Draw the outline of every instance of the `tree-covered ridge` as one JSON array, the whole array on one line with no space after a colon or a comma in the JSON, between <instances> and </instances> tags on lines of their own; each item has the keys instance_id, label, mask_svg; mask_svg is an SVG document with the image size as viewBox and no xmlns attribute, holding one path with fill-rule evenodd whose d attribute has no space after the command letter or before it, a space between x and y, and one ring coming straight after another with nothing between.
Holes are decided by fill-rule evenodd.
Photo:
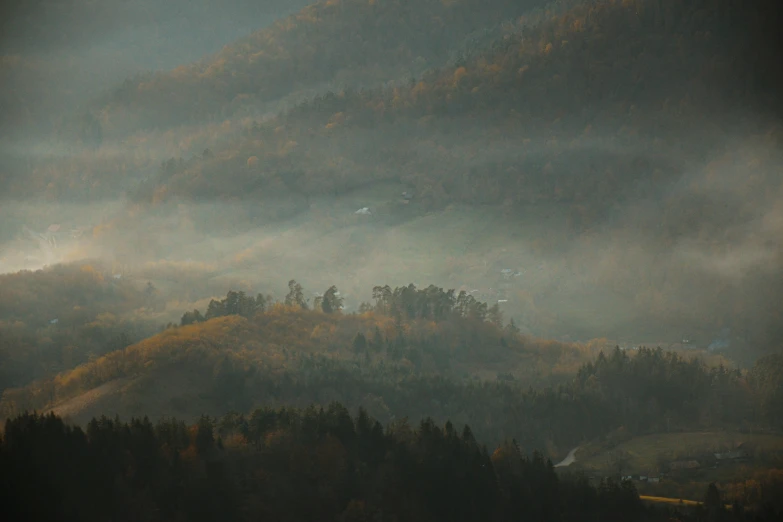
<instances>
[{"instance_id":1,"label":"tree-covered ridge","mask_svg":"<svg viewBox=\"0 0 783 522\"><path fill-rule=\"evenodd\" d=\"M512 323L504 327L502 316L496 306L487 309L486 303L431 286L423 290L410 286L392 290L385 286L388 296L379 295L377 305L365 304L359 314L340 314L340 295L334 286L326 290L317 310L310 310L299 284L291 280L289 294L282 303L276 303L268 296L249 297L242 292L230 291L224 300L212 300L205 313L195 310L184 314L180 325L123 350L115 351L70 371L21 389L6 391L4 402L6 411L50 406L119 378L131 377L184 364L199 369L198 374L219 387L234 374L239 397L224 396L219 391L220 400L253 401L253 391L267 379L288 379L287 372L296 375L315 364L317 371L350 371L358 365L365 372L384 373L387 365L404 375L476 376L514 380L524 384L534 384L557 380L574 373L579 365L600 348L600 341L587 346L538 340L521 336ZM431 316L429 310L437 310L450 295L449 315ZM409 302L418 301L419 309L409 308L404 314L398 313L404 297Z\"/></svg>"},{"instance_id":2,"label":"tree-covered ridge","mask_svg":"<svg viewBox=\"0 0 783 522\"><path fill-rule=\"evenodd\" d=\"M498 39L485 50L469 53L455 65L434 70L405 86L331 92L297 106L272 121L249 130L249 136L240 143L230 145L209 162L187 165L146 187L139 195L147 200L221 193L243 198L253 194L264 197L295 187L297 191L313 194L344 190L387 178L410 183L434 208L450 202L517 203L542 200L573 201L584 220L596 218L590 203L614 197L635 180L673 180L681 173L667 158L685 136L693 140L689 125L717 108L710 116L730 122L740 107L767 99L771 70L760 61L765 55L741 38L743 31L757 22L759 31L767 28L758 11L728 2L719 5L701 0L674 2L586 2L532 26L523 18L517 30ZM647 140L648 155L600 153L582 158L596 165L587 173L569 167L594 136L632 150L637 140ZM528 144L531 137L546 131L545 143ZM512 143L520 150L511 156L507 149ZM633 177L618 175L633 169ZM738 66L748 74L737 75ZM540 159L542 149L549 159Z\"/></svg>"},{"instance_id":3,"label":"tree-covered ridge","mask_svg":"<svg viewBox=\"0 0 783 522\"><path fill-rule=\"evenodd\" d=\"M773 499L745 504L755 509L726 511L723 501L745 499L729 488L728 496L711 483L702 506L695 511L668 512L644 508L632 482L607 479L592 487L584 477L556 474L551 462L515 441L505 441L491 453L474 438L471 428L424 419L415 428L403 420L384 427L361 409L355 417L337 402L323 408L257 410L248 418L229 415L217 420L202 416L194 426L170 418L153 424L146 417L125 422L104 417L91 419L85 430L70 426L54 415L23 414L7 421L0 443L0 485L7 494L5 513L24 519L103 520L109 515L114 520L253 520L257 519L363 521L493 520L498 522L523 519L557 522L596 521L772 521L779 515L779 503ZM764 487L778 484L764 476Z\"/></svg>"},{"instance_id":4,"label":"tree-covered ridge","mask_svg":"<svg viewBox=\"0 0 783 522\"><path fill-rule=\"evenodd\" d=\"M150 178L150 162L140 162L140 153L129 154L120 164L100 155L101 169L82 164L87 158L39 169L19 190L28 190L31 183L55 198L76 191L95 195L135 185L126 180L148 178L140 187L131 189L140 201L157 202L178 198L249 197L272 201L293 193L328 194L391 178L412 185L430 209L454 202L519 204L532 201L573 202L575 226L584 229L601 218L606 206L593 203L619 197L636 182L665 182L682 174L672 160L673 150L698 160L705 151L694 145L694 130L704 130L704 117L739 124L738 110L766 101L778 67L765 66L769 51L746 34L770 35L769 26L779 13L762 14L761 8L728 1L718 4L695 0L673 2L640 0L636 2L588 2L553 16L552 10L493 28L494 42L454 47L458 62L423 74L409 85L384 87L371 83L319 95L263 125L247 122L243 133L233 123L203 125L204 130L170 138L173 157L193 158L167 165ZM162 116L182 105L196 107L185 92L193 85L210 85L208 80L191 81L186 67L180 80L164 74L171 86L160 90L160 96L175 97L150 111ZM401 9L402 2L379 2L350 9L322 3L307 9L356 16L365 9ZM495 12L468 2L449 6L434 0L409 6L413 14L419 9ZM302 22L294 32L299 46L329 24L316 24L318 31L302 31L311 24ZM766 162L749 157L744 167L761 176ZM429 17L409 15L407 24L428 24ZM645 155L611 152L641 147ZM70 183L85 171L91 183ZM749 129L746 134L764 136L770 129ZM574 162L589 165L589 172L571 168ZM204 138L204 133L226 135L226 140ZM134 114L111 116L117 125ZM374 18L360 27L363 32L379 22ZM345 39L350 32L336 31L335 40ZM329 45L312 45L320 53L328 52ZM595 150L597 140L608 142L604 150ZM207 158L202 154L206 145L216 152ZM231 81L243 76L224 71ZM532 142L544 130L547 138ZM129 81L129 92L136 92L135 83ZM198 110L209 109L205 100ZM391 53L395 46L381 47ZM154 132L155 141L165 137Z\"/></svg>"},{"instance_id":5,"label":"tree-covered ridge","mask_svg":"<svg viewBox=\"0 0 783 522\"><path fill-rule=\"evenodd\" d=\"M589 347L543 342L521 336L512 327L475 314L474 309L487 313L485 306L435 287L375 287L376 303L363 305L361 314L341 314L339 308L310 310L299 284L291 280L286 303L273 304L265 297L251 298L240 292L229 292L225 300L212 300L205 319L198 310L184 315L183 324L123 350L116 351L59 376L4 393L1 405L5 417L25 410L59 406L101 386L123 380L132 384L117 400L103 407L122 412L187 415L206 411L216 415L231 409L243 412L260 405L304 405L338 400L352 408L363 406L384 423L398 417L450 419L471 424L480 440L491 444L512 436L528 447L544 448L555 456L582 442L623 427L631 433L648 433L668 429L698 429L725 426L770 427L780 424L772 408L781 379L772 360L761 360L749 375L721 366L714 367L661 350L614 351L576 369L593 352ZM144 394L157 381L172 379L185 374L195 391L179 390L173 395Z\"/></svg>"},{"instance_id":6,"label":"tree-covered ridge","mask_svg":"<svg viewBox=\"0 0 783 522\"><path fill-rule=\"evenodd\" d=\"M24 415L7 422L0 451L3 464L2 487L10 496L4 510L26 519L101 520L110 515L115 520L254 520L260 518L299 520L503 520L532 515L538 520L597 520L607 516L637 517L644 512L633 486L608 482L595 490L582 481L562 481L541 455L526 457L512 443L499 448L492 456L476 442L467 426L460 432L449 422L443 428L426 419L416 430L402 423L385 429L361 410L354 419L341 405L334 404L327 409L266 411L253 418L252 426L233 425L224 419L217 431L208 417L191 427L171 419L154 425L146 419L124 423L103 418L91 421L85 430L68 426L55 416Z\"/></svg>"},{"instance_id":7,"label":"tree-covered ridge","mask_svg":"<svg viewBox=\"0 0 783 522\"><path fill-rule=\"evenodd\" d=\"M445 290L434 285L419 289L413 284L392 289L389 285L377 286L373 288L374 305L365 302L360 306L359 313L372 311L399 321L420 319L438 322L458 318L481 322L487 320L499 328L504 328L503 315L497 303L490 306L485 302L481 302L465 290L461 290L458 294L454 289ZM259 294L254 298L241 291L229 291L225 299L219 301L212 298L204 315L198 309L183 315L180 325L186 325L228 315L238 315L249 318L259 312L263 313L268 306L274 304L272 296ZM312 303L312 309L329 314L339 312L343 309L343 299L336 286L332 285L322 294L317 294ZM309 299L305 298L303 286L295 280L290 280L288 284L289 291L282 302L288 307L298 307L306 310L310 308ZM519 333L511 319L507 329L514 333Z\"/></svg>"},{"instance_id":8,"label":"tree-covered ridge","mask_svg":"<svg viewBox=\"0 0 783 522\"><path fill-rule=\"evenodd\" d=\"M169 126L230 116L243 106L271 101L301 90L308 90L330 82L352 85L372 85L420 73L427 67L440 66L449 56L452 50L474 31L520 15L545 3L540 0L494 0L481 2L474 0L441 1L381 0L330 0L316 3L221 50L213 56L168 72L152 74L128 81L111 95L103 109L103 123L107 131Z\"/></svg>"}]
</instances>

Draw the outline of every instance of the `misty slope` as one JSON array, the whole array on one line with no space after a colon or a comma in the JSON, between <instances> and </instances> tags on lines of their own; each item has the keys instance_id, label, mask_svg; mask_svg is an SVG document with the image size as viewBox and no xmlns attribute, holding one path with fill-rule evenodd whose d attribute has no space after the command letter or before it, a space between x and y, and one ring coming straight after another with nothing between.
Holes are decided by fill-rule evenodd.
<instances>
[{"instance_id":1,"label":"misty slope","mask_svg":"<svg viewBox=\"0 0 783 522\"><path fill-rule=\"evenodd\" d=\"M271 385L263 379L279 380L287 372L306 374L318 367L350 370L362 368L361 374L377 372L387 367L394 373L420 375L483 376L494 380L498 374L514 376L524 383L544 382L574 371L597 348L523 338L511 331L503 331L489 324L467 319L452 319L437 322L413 319L400 326L390 317L378 314L346 315L299 310L277 305L249 319L238 316L219 317L203 323L171 329L126 349L113 352L53 379L39 382L24 390L8 391L6 397L14 401L18 408L40 408L47 404L64 401L117 379L133 379L162 372L196 378L195 389L210 390L209 399L224 406L251 399L255 388ZM364 336L364 342L356 341L357 333ZM165 401L156 407L166 407ZM170 392L178 393L175 386ZM149 399L158 400L154 394Z\"/></svg>"},{"instance_id":2,"label":"misty slope","mask_svg":"<svg viewBox=\"0 0 783 522\"><path fill-rule=\"evenodd\" d=\"M413 183L423 192L442 201L498 202L545 198L606 200L634 182L676 180L681 173L672 152L695 161L730 137L720 122L741 122L750 115L737 112L760 97L763 78L761 59L753 60L753 48L737 40L757 13L743 15L736 9L697 0L663 5L643 1L622 3L602 2L575 7L562 16L493 43L490 49L463 60L464 65L432 72L412 86L331 93L299 105L272 121L249 131L251 136L218 152L210 161L165 170L156 186L172 196L208 197L217 193L232 197L257 197L274 191L280 183L309 194L349 189L375 180L392 178ZM566 167L576 160L591 160L599 166L584 174ZM481 162L480 147L492 147L497 160ZM636 174L607 175L606 168L623 171L632 167ZM469 145L468 157L454 158L455 149ZM512 145L524 152L512 157L501 152ZM693 130L706 127L706 132L693 137ZM590 137L606 142L604 151ZM708 116L706 112L721 108L721 114ZM152 186L143 193L152 199Z\"/></svg>"},{"instance_id":3,"label":"misty slope","mask_svg":"<svg viewBox=\"0 0 783 522\"><path fill-rule=\"evenodd\" d=\"M262 29L203 60L170 71L129 80L111 95L102 109L104 130L109 134L143 128L168 126L230 116L241 106L271 101L329 83L359 87L416 75L433 66L440 66L468 35L480 29L520 15L545 2L538 0L513 1L509 0L423 0L330 0L316 3L266 29Z\"/></svg>"},{"instance_id":4,"label":"misty slope","mask_svg":"<svg viewBox=\"0 0 783 522\"><path fill-rule=\"evenodd\" d=\"M203 22L210 21L210 25L201 28L200 37L208 44L211 37L220 32L228 22L237 27L255 18L259 19L271 13L284 12L305 4L307 0L229 0L216 4L208 0L170 0L164 3L147 0L104 0L98 3L87 0L69 0L54 2L43 0L11 0L0 6L0 42L5 51L15 53L36 53L53 49L72 49L93 45L95 41L110 40L112 36L127 30L148 26L168 29L174 18L174 25L188 27L195 21Z\"/></svg>"},{"instance_id":5,"label":"misty slope","mask_svg":"<svg viewBox=\"0 0 783 522\"><path fill-rule=\"evenodd\" d=\"M742 108L757 103L775 76L768 52L746 38L751 29L762 41L774 16L763 17L760 6L740 9L731 2L715 5L696 0L674 4L641 0L635 3L590 3L571 9L568 13L533 25L528 18L496 28L496 42L465 47L462 40L443 43L443 54L460 56L461 66L432 71L414 86L322 95L257 129L248 123L203 125L179 135L153 133L135 138L119 151L108 148L95 153L53 158L7 191L26 195L32 190L54 197L102 197L145 180L140 196L149 200L156 189L176 196L275 197L276 184L310 193L353 187L381 177L414 183L440 201L466 199L472 202L528 201L566 190L560 198L583 197L588 187L596 200L617 195L618 185L655 180L677 179L681 162L701 160L706 149L723 146L734 137L721 122L730 122L736 133L764 134L769 128L755 129L752 122L742 122ZM214 57L145 82L151 97L171 97L148 108L157 115L194 107L190 89L215 91L215 99L257 89L284 76L259 73L248 57L257 45L278 45L286 60L261 57L258 67L300 67L295 50L309 45L312 52L334 54L331 59L307 57L302 68L280 83L281 93L291 93L291 82L310 82L313 60L339 69L330 60L360 60L397 47L378 44L383 31L371 31L378 48L333 53L332 46L349 45L352 31L368 31L376 23L400 24L400 28L441 27L425 14L446 8L438 2L418 5L411 16L403 17L400 4L392 2L348 10L318 3ZM164 166L155 180L156 153L198 159L206 146L218 153L208 162ZM117 102L119 111L106 122L107 112L99 118L104 129L133 120L144 111L141 97L138 107ZM469 2L447 8L458 20L471 11ZM410 68L415 52L387 59ZM147 96L131 81L126 85L130 98ZM569 167L572 162L591 165L590 177ZM605 171L640 171L632 180ZM400 29L398 39L411 46L417 42ZM381 8L389 11L385 17L362 18ZM578 136L582 138L565 151L561 149ZM563 177L571 186L552 186ZM199 110L213 110L206 100ZM550 163L554 172L539 172ZM588 208L587 218L598 211Z\"/></svg>"},{"instance_id":6,"label":"misty slope","mask_svg":"<svg viewBox=\"0 0 783 522\"><path fill-rule=\"evenodd\" d=\"M93 144L93 137L84 135L85 125L81 118L90 100L121 83L124 79L144 71L170 69L181 63L194 60L271 23L280 16L289 14L306 4L308 0L229 0L224 2L181 0L158 2L143 0L111 0L98 2L75 0L52 2L35 0L22 2L15 0L3 3L0 10L0 123L5 139L25 141L58 136L70 142Z\"/></svg>"},{"instance_id":7,"label":"misty slope","mask_svg":"<svg viewBox=\"0 0 783 522\"><path fill-rule=\"evenodd\" d=\"M533 204L559 205L569 221L566 236L552 238L551 256L576 249L587 265L597 264L612 272L611 288L653 317L672 322L687 315L718 329L728 327L770 350L780 339L781 307L769 304L783 285L777 269L780 258L781 135L772 122L757 113L768 100L777 69L763 67L770 58L747 33L769 34L763 11L735 3L691 2L604 2L586 4L466 56L461 66L434 71L412 86L325 94L298 106L275 119L247 130L246 136L208 155L170 163L136 193L139 200L159 204L185 199L211 201L217 196L250 202L261 212L282 205L306 211L310 197L343 193L383 182L397 182L415 190L410 212L440 210L453 203L502 205L511 221Z\"/></svg>"},{"instance_id":8,"label":"misty slope","mask_svg":"<svg viewBox=\"0 0 783 522\"><path fill-rule=\"evenodd\" d=\"M440 286L495 285L503 267L528 269L515 287L506 312L543 335L574 335L574 315L590 326L587 337L622 335L637 343L640 328L646 341L678 341L698 328L704 348L724 329L764 350L779 348L783 318L778 296L781 288L780 132L742 107L763 101L756 95L770 79L758 65L770 57L752 41L725 39L755 26L760 39L776 18L732 2L690 2L601 3L575 8L568 14L523 31L466 54L461 65L434 71L415 85L325 95L258 126L250 122L204 125L185 137L161 131L140 135L122 151L107 146L75 158L58 159L23 180L52 199L105 197L147 175L135 204L108 226L102 240L122 256L210 257L219 247L225 255L216 270L238 269L248 281L271 269L287 279L295 273L324 274L340 286L360 276L377 281L372 269L394 270L397 285L438 274ZM375 219L359 223L351 213L369 204ZM153 158L163 150L186 159L160 163ZM466 238L458 248L440 248L460 234ZM403 189L415 193L410 203L398 201ZM200 204L174 207L188 198ZM224 144L204 136L221 134Z\"/></svg>"},{"instance_id":9,"label":"misty slope","mask_svg":"<svg viewBox=\"0 0 783 522\"><path fill-rule=\"evenodd\" d=\"M26 385L32 381L71 369L91 359L132 344L159 331L159 327L152 310L160 306L158 297L139 284L115 279L89 265L59 265L45 270L0 275L0 390Z\"/></svg>"}]
</instances>

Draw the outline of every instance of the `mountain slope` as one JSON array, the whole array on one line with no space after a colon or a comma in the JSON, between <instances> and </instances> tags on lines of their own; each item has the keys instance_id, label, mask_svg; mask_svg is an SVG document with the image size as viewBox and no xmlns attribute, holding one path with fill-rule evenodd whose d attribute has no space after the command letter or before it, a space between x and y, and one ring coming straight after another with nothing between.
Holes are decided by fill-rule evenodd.
<instances>
[{"instance_id":1,"label":"mountain slope","mask_svg":"<svg viewBox=\"0 0 783 522\"><path fill-rule=\"evenodd\" d=\"M420 76L424 69L413 64L419 55L436 53L426 67L440 66L450 55L458 64L427 73L415 84L380 89L378 84L396 75L384 73L371 81L337 81L332 92L296 106L260 129L251 121L206 125L174 137L155 132L129 143L122 159L99 149L100 167L83 164L87 158L59 159L29 175L14 191L35 186L55 198L79 192L95 197L142 182L137 197L147 200L164 197L277 197L280 188L313 194L355 187L380 178L412 182L443 200L502 201L543 180L531 178L550 162L558 177L578 185L567 191L575 195L599 184L602 196L616 193L617 176L604 176L603 164L594 169L602 184L557 163L613 163L613 170L628 170L627 165L641 161L648 171L629 181L648 180L657 168L671 180L678 176L677 156L696 161L718 142L733 138L732 132L757 133L755 115L745 110L753 105L767 111L777 72L764 48L746 34L768 35L769 20L759 6L739 6L727 1L719 5L696 0L674 3L646 1L585 3L552 18L550 11L493 27L495 41L465 45L465 33L509 17L519 9L502 5L488 14L468 16L479 8L469 1L445 5L431 0L408 10L404 1L353 6L317 4L221 52L218 56L143 80L126 82L97 118L106 136L114 126L132 128L145 118L178 121L195 121L241 100L276 98L306 87L305 99L319 92L315 85L345 68L374 76L371 64L406 69L405 78ZM194 159L150 176L151 162L141 163L142 151L157 149L160 141L167 142L165 154ZM495 170L491 183L477 183L471 170ZM353 45L352 34L359 32L371 48ZM553 182L544 182L543 194L529 197L552 197ZM83 172L91 182L74 184L74 171ZM215 152L210 161L199 162L206 146ZM562 153L561 147L579 137L574 151ZM412 34L441 35L422 42ZM448 21L448 32L432 17ZM371 86L360 93L350 87ZM235 111L227 107L220 120Z\"/></svg>"},{"instance_id":2,"label":"mountain slope","mask_svg":"<svg viewBox=\"0 0 783 522\"><path fill-rule=\"evenodd\" d=\"M421 192L442 191L441 200L500 202L518 192L499 189L524 182L526 191L561 192L543 177L519 175L550 163L555 171L545 177L571 185L558 198L568 200L603 182L608 190L590 194L596 200L605 200L631 181L649 179L656 168L669 180L678 178L677 166L671 164L672 149L684 155L680 142L686 138L694 160L725 136L723 128L711 129L712 135L692 136L706 112L722 107L724 113L711 117L713 126L721 121L741 122L738 111L759 98L761 79L748 74L752 68L757 74L762 65L745 58L753 49L734 40L748 26L735 8L723 10L698 0L669 5L662 13L655 2L602 2L575 7L562 16L530 28L520 21L520 32L495 41L490 50L462 59L463 65L430 73L413 86L330 93L299 105L250 134L241 145L230 145L207 162L183 166L144 188L142 194L151 200L155 188L172 196L202 196L219 193L232 197L255 197L285 188L313 194L353 188L381 178L415 183ZM607 179L602 169L590 176L558 171L557 156L569 164L589 154L623 171L625 163L645 162L634 178ZM488 148L484 155L495 158L488 184L486 167L481 174L483 191L470 171L481 158L478 148ZM604 151L581 152L597 146L591 137L606 142ZM469 146L468 158L453 158L454 151ZM511 145L526 153L512 156L501 147ZM525 141L544 132L542 153L542 143Z\"/></svg>"},{"instance_id":3,"label":"mountain slope","mask_svg":"<svg viewBox=\"0 0 783 522\"><path fill-rule=\"evenodd\" d=\"M537 0L518 2L507 0L412 1L408 0L328 0L312 5L272 26L226 47L215 55L166 73L156 74L128 81L111 95L103 109L103 124L108 133L139 128L162 127L203 120L209 117L223 118L244 105L267 102L331 82L356 86L369 85L419 74L426 68L439 65L447 59L452 49L474 31L520 15L545 2Z\"/></svg>"},{"instance_id":4,"label":"mountain slope","mask_svg":"<svg viewBox=\"0 0 783 522\"><path fill-rule=\"evenodd\" d=\"M0 390L25 385L35 380L68 370L111 351L123 348L158 332L160 327L152 310L162 305L156 296L145 290L143 285L115 278L90 265L59 265L39 271L0 275Z\"/></svg>"},{"instance_id":5,"label":"mountain slope","mask_svg":"<svg viewBox=\"0 0 783 522\"><path fill-rule=\"evenodd\" d=\"M771 34L762 7L691 0L684 2L599 2L577 6L560 16L523 29L463 58L462 64L432 72L413 85L325 94L294 108L269 122L249 128L246 137L217 150L210 158L195 157L150 179L137 193L138 201L159 204L187 199L209 202L218 194L264 210L282 204L306 213L311 197L343 194L385 183L402 183L416 196L400 213L437 212L455 203L502 206L509 218L522 215L534 204L557 205L567 215L568 231L559 244L566 250L577 237L599 264L616 263L613 275L629 272L611 286L618 295L644 281L645 288L633 296L651 314L676 319L706 308L716 329L756 330L756 343L771 347L779 337L773 324L782 315L777 305L770 314L768 305L783 282L773 273L781 255L777 223L783 186L778 174L782 136L774 119L766 114L778 68L769 67L769 56L748 33ZM608 252L627 252L633 243L639 255L621 261L587 246L599 243ZM696 289L671 300L662 296L680 294L675 288L709 289L710 298ZM751 239L750 229L765 236L763 244ZM754 256L764 268L749 269ZM377 214L384 217L393 211L378 207Z\"/></svg>"},{"instance_id":6,"label":"mountain slope","mask_svg":"<svg viewBox=\"0 0 783 522\"><path fill-rule=\"evenodd\" d=\"M318 367L351 368L358 364L365 372L381 371L385 365L400 365L397 372L420 374L441 373L460 377L472 375L494 379L499 373L529 383L543 382L569 372L595 349L582 346L538 341L521 337L512 332L504 332L489 324L462 320L439 323L419 320L396 326L392 318L374 314L356 315L333 315L310 311L299 311L278 304L272 309L249 320L236 316L216 318L201 324L171 329L126 349L113 352L53 379L36 383L25 390L9 390L4 397L5 408L39 408L52 401L63 402L117 379L134 379L138 376L166 374L194 377L215 386L212 401L243 401L244 392L223 388L232 379L248 379L247 390L263 385L263 377L277 379L288 371L307 373ZM357 334L362 334L364 341L357 345ZM110 386L96 396L115 390ZM195 389L183 384L182 389Z\"/></svg>"},{"instance_id":7,"label":"mountain slope","mask_svg":"<svg viewBox=\"0 0 783 522\"><path fill-rule=\"evenodd\" d=\"M781 338L780 269L781 133L773 120L757 113L779 68L768 67L770 52L757 45L778 15L767 16L756 3L685 1L598 2L530 26L524 20L492 44L465 52L461 62L423 76L417 84L322 95L267 122L203 126L194 134L222 134L225 143L205 151L207 140L160 133L144 134L123 152L136 160L163 149L185 159L167 161L152 175L151 158L137 168L99 148L100 168L85 169L79 162L38 172L37 185L53 198L80 190L91 197L115 193L117 184L148 176L135 195L139 204L115 219L111 235L122 254L179 255L188 227L203 225L204 235L236 233L230 265L258 278L258 265L273 270L284 264L307 263L307 272L320 274L327 265L338 284L379 267L395 271L396 285L442 273L437 284L478 288L478 274L493 289L503 267L528 269L515 280L506 312L528 325L543 325L538 334L584 336L571 319L590 324L588 338L606 335L630 340L678 342L697 330L703 347L730 329L733 346L776 349ZM446 262L437 257L439 244L470 229L460 251L449 249ZM147 226L146 216L170 216L170 235ZM269 234L241 236L239 228L258 229L272 222L285 223ZM371 205L373 219L350 214ZM410 241L414 227L428 243ZM191 211L172 205L195 201ZM434 256L436 269L421 261ZM227 218L229 206L240 211Z\"/></svg>"},{"instance_id":8,"label":"mountain slope","mask_svg":"<svg viewBox=\"0 0 783 522\"><path fill-rule=\"evenodd\" d=\"M96 136L84 136L83 115L92 100L120 84L126 78L142 71L168 70L184 62L190 62L295 11L309 0L232 0L216 3L211 0L176 0L163 3L146 0L108 0L97 3L89 0L27 1L12 0L0 6L0 109L3 138L18 145L59 137L71 143L94 144Z\"/></svg>"},{"instance_id":9,"label":"mountain slope","mask_svg":"<svg viewBox=\"0 0 783 522\"><path fill-rule=\"evenodd\" d=\"M114 352L51 380L38 382L24 389L6 391L1 403L5 417L26 409L48 408L81 423L98 414L196 418L201 414L219 415L225 411L245 412L254 407L303 406L339 401L351 408L363 407L372 415L387 422L404 416L416 421L427 416L459 423L470 422L479 440L492 444L514 436L525 448L542 447L552 456L563 455L576 444L624 426L633 433L656 431L667 425L691 429L735 425L743 419L754 425L765 421L754 408L760 391L747 384L742 373L658 350L642 349L629 354L617 349L581 366L573 379L560 377L558 386L545 386L547 370L589 357L588 349L521 338L477 321L402 321L372 313L356 316L319 313L277 306L249 320L239 316L220 317L198 324L173 329L121 351Z\"/></svg>"}]
</instances>

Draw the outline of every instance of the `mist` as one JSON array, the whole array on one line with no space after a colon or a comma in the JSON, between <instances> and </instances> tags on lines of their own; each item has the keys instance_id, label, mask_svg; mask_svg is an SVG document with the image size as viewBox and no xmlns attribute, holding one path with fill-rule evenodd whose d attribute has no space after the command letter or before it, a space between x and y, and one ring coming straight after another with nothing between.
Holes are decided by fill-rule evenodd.
<instances>
[{"instance_id":1,"label":"mist","mask_svg":"<svg viewBox=\"0 0 783 522\"><path fill-rule=\"evenodd\" d=\"M22 146L29 140L63 138L63 122L88 110L95 99L111 92L126 79L142 73L169 70L181 64L196 61L300 8L306 1L281 2L274 0L255 2L236 0L219 4L208 2L150 2L143 0L102 2L97 4L75 0L55 4L43 2L7 2L3 7L0 30L0 77L3 87L0 97L0 125L3 131L2 142Z\"/></svg>"},{"instance_id":2,"label":"mist","mask_svg":"<svg viewBox=\"0 0 783 522\"><path fill-rule=\"evenodd\" d=\"M176 192L185 182L180 176L163 177L160 164L172 158L192 159L242 140L249 126L270 119L302 98L277 100L253 114L233 114L217 121L135 133L89 146L51 138L48 132L67 116L139 72L170 69L199 59L297 9L297 4L271 4L263 10L242 2L187 11L177 2L154 8L140 1L117 7L72 40L32 38L12 31L2 41L9 71L28 71L11 77L17 84L3 90L16 112L3 117L2 125L26 122L3 140L4 190L0 234L0 273L38 269L58 263L95 262L122 271L125 277L154 282L169 298L167 311L174 320L193 305L236 289L284 294L286 282L294 277L313 296L335 283L341 290L348 310L357 310L376 284L435 286L472 291L477 298L496 304L528 334L568 340L608 337L627 347L643 344L713 346L744 350L751 344L766 349L780 341L776 325L781 316L779 300L783 206L779 170L783 162L776 145L743 130L693 121L680 121L666 142L643 136L622 138L597 126L587 135L581 121L558 123L558 141L531 127L488 138L490 124L476 119L455 119L448 129L422 130L422 125L379 126L345 135L337 145L327 139L307 141L308 165L315 173L332 174L324 165L342 160L367 173L365 183L322 195L314 187L286 188L264 194L247 190L244 177L224 176L200 198L172 197L152 206L136 197L145 184ZM621 179L620 190L603 200L586 201L584 194L545 203L527 195L525 184L533 179L561 179L612 168L619 163L628 169L612 174ZM417 185L417 172L442 172L443 184L474 178L441 203L436 189ZM512 165L521 175L507 186L481 184L481 172L497 165ZM58 186L55 173L81 171L83 183ZM50 172L53 182L34 186L26 174ZM762 158L761 170L750 179L744 170L750 158ZM351 81L346 77L302 92L312 94ZM497 205L497 193L514 189L516 200ZM748 112L748 130L763 118ZM220 189L228 196L212 199L209 192ZM655 182L648 178L648 170L662 173ZM393 148L396 156L384 159L385 150ZM413 200L401 201L401 193L413 194ZM205 161L203 169L224 168ZM372 215L355 214L366 207Z\"/></svg>"},{"instance_id":3,"label":"mist","mask_svg":"<svg viewBox=\"0 0 783 522\"><path fill-rule=\"evenodd\" d=\"M623 195L603 208L587 227L575 222L570 203L534 202L514 206L450 204L438 211L417 210L416 188L408 184L381 180L341 194L305 198L294 191L259 200L230 202L174 200L150 207L124 199L92 204L13 204L4 206L5 219L2 270L36 269L56 263L90 260L142 282L151 281L167 295L170 318L233 289L284 296L287 280L294 278L304 286L310 299L333 284L340 288L349 312L370 299L373 285L434 285L468 291L491 304L499 302L507 320L513 318L525 333L571 341L605 337L629 347L645 344L669 347L687 342L692 347L745 350L751 345L773 345L779 309L782 215L780 180L770 171L756 187L738 166L744 157L770 156L767 165L781 165L778 152L759 142L738 136L715 142L715 154L702 160L638 143L622 145L597 135L558 150L562 167L578 173L591 160L601 166L603 155L661 156L673 174L655 187L629 176ZM460 169L466 171L520 152L486 149ZM60 224L56 249L45 245L24 230L43 232L52 224ZM440 142L453 141L456 170L462 136L437 137ZM413 200L403 203L402 192L413 193ZM415 157L425 165L430 161L422 153ZM541 150L541 143L530 143L530 150ZM371 215L355 214L366 206ZM539 162L533 153L523 161Z\"/></svg>"}]
</instances>

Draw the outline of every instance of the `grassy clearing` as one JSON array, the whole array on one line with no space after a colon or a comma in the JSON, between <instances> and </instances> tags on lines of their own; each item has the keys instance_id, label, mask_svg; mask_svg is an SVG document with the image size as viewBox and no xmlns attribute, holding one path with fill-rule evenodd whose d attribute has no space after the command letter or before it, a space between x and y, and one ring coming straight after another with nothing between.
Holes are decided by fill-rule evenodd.
<instances>
[{"instance_id":1,"label":"grassy clearing","mask_svg":"<svg viewBox=\"0 0 783 522\"><path fill-rule=\"evenodd\" d=\"M653 496L640 495L640 499L643 501L661 504L666 504L670 505L683 506L694 507L702 504L700 502L691 500L672 498Z\"/></svg>"},{"instance_id":2,"label":"grassy clearing","mask_svg":"<svg viewBox=\"0 0 783 522\"><path fill-rule=\"evenodd\" d=\"M621 454L625 461L624 469L629 473L644 473L657 469L662 461L670 461L687 458L694 458L743 443L752 448L751 456L754 452L783 451L783 436L774 434L752 434L728 431L714 432L662 433L637 437L620 443L610 449L607 443L592 443L585 446L579 451L577 463L580 468L598 471L613 471L616 456Z\"/></svg>"},{"instance_id":3,"label":"grassy clearing","mask_svg":"<svg viewBox=\"0 0 783 522\"><path fill-rule=\"evenodd\" d=\"M657 504L663 504L680 507L690 507L692 508L703 504L702 502L691 500L656 496L640 495L640 499L644 502L649 502ZM730 510L734 507L730 504L725 504L724 506L726 510Z\"/></svg>"}]
</instances>

